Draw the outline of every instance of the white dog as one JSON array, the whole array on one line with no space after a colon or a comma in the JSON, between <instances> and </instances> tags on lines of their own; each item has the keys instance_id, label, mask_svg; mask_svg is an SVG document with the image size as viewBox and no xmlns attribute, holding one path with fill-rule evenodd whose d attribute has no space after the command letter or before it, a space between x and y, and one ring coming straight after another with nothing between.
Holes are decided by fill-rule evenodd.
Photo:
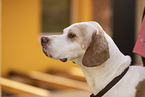
<instances>
[{"instance_id":1,"label":"white dog","mask_svg":"<svg viewBox=\"0 0 145 97\"><path fill-rule=\"evenodd\" d=\"M121 53L109 35L107 35L100 25L96 22L83 22L79 23L75 23L68 27L63 30L64 33L61 35L56 35L46 36L41 38L41 43L43 51L46 55L46 56L66 62L70 60L71 60L78 64L82 70L86 77L87 81L88 84L91 90L94 95L91 95L91 97L99 97L103 96L104 97L145 97L145 68L144 68L140 66L129 66L131 61L131 58ZM119 76L121 74L122 78L120 78L117 83L110 86L112 87L105 92L105 93L100 96L96 96L99 92L105 88L112 80Z\"/></svg>"}]
</instances>

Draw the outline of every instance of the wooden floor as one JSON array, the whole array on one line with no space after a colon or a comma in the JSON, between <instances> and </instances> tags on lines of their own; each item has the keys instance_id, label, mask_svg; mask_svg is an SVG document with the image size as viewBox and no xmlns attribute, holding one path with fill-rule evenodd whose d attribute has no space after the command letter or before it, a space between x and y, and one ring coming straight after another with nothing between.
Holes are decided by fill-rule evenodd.
<instances>
[{"instance_id":1,"label":"wooden floor","mask_svg":"<svg viewBox=\"0 0 145 97\"><path fill-rule=\"evenodd\" d=\"M4 97L89 97L89 96L91 93L87 91L81 91L77 90L79 91L71 91L65 92L67 91L56 92L52 92L49 96L45 96L31 95L20 95L6 96L1 96Z\"/></svg>"},{"instance_id":2,"label":"wooden floor","mask_svg":"<svg viewBox=\"0 0 145 97\"><path fill-rule=\"evenodd\" d=\"M7 76L3 77L0 78L0 82L2 87L2 97L89 97L90 93L91 94L85 78L82 72L79 68L70 68L70 70L64 70L57 68L52 68L45 72L31 71L31 72L13 71L13 70L9 72Z\"/></svg>"},{"instance_id":3,"label":"wooden floor","mask_svg":"<svg viewBox=\"0 0 145 97\"><path fill-rule=\"evenodd\" d=\"M72 91L68 92L70 91L66 92L55 92L51 95L49 96L52 97L90 97L88 96L92 93L91 92L85 91L76 90L78 91Z\"/></svg>"}]
</instances>

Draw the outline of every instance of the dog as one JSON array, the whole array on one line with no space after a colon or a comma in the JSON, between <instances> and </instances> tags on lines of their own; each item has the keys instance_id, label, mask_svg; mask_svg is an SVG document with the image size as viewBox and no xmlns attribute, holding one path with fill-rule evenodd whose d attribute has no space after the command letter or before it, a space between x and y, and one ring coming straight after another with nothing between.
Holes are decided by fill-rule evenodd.
<instances>
[{"instance_id":1,"label":"dog","mask_svg":"<svg viewBox=\"0 0 145 97\"><path fill-rule=\"evenodd\" d=\"M41 37L41 41L42 49L45 55L51 58L62 61L63 62L72 61L79 65L79 66L82 70L86 78L88 84L92 93L96 95L110 83L113 79L121 74L128 66L129 68L121 79L104 94L103 93L103 97L145 97L145 68L141 66L129 66L131 62L131 60L130 56L126 56L122 53L120 51L112 39L103 29L98 22L90 21L89 22L85 22L75 23L71 25L63 30L63 34L59 35L55 35L45 36ZM98 96L93 96L96 97Z\"/></svg>"}]
</instances>

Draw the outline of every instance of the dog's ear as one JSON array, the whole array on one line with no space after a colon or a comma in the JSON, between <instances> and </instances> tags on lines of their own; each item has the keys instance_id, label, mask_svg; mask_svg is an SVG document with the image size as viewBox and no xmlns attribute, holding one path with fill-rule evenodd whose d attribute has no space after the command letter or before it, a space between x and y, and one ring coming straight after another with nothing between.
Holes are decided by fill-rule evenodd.
<instances>
[{"instance_id":1,"label":"dog's ear","mask_svg":"<svg viewBox=\"0 0 145 97\"><path fill-rule=\"evenodd\" d=\"M92 36L92 40L89 46L86 51L82 60L83 65L87 67L91 67L98 66L105 62L110 56L109 54L109 50L108 43L105 37L103 32L99 31L94 31L93 35Z\"/></svg>"}]
</instances>

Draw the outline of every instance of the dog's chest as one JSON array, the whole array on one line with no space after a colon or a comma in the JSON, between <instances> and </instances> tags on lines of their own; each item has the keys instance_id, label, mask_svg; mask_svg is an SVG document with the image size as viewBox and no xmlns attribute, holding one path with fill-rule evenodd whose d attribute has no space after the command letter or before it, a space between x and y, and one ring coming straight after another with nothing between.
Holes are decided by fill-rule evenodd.
<instances>
[{"instance_id":1,"label":"dog's chest","mask_svg":"<svg viewBox=\"0 0 145 97\"><path fill-rule=\"evenodd\" d=\"M145 69L136 67L131 67L125 76L114 86L102 97L136 97L135 94L136 96L137 87L139 83L140 82L145 79L145 76L141 76L142 73L143 75L143 71L145 74ZM93 93L96 94L101 90L102 90L103 87L107 85L103 84L106 82L105 76L104 78L102 77L103 78L99 77L100 78L96 77L93 76L93 78L91 77L92 78L88 77L87 80L89 85ZM107 79L107 76L106 77Z\"/></svg>"}]
</instances>

